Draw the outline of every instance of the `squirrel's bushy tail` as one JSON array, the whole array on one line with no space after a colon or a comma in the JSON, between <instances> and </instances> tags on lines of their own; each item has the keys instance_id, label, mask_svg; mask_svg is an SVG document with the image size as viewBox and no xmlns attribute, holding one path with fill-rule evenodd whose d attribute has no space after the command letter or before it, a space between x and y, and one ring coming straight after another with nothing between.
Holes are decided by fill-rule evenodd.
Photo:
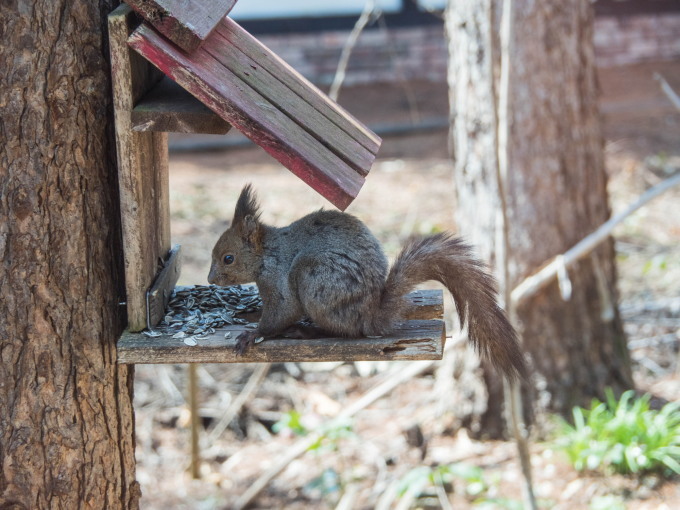
<instances>
[{"instance_id":1,"label":"squirrel's bushy tail","mask_svg":"<svg viewBox=\"0 0 680 510\"><path fill-rule=\"evenodd\" d=\"M403 296L412 290L415 285L430 280L440 281L452 294L462 327L467 323L469 339L479 353L510 378L525 375L526 370L516 333L505 313L498 305L495 279L487 271L483 262L473 256L472 249L459 238L443 233L410 241L404 248L390 269L381 301L381 309L388 315L397 310L403 310Z\"/></svg>"}]
</instances>

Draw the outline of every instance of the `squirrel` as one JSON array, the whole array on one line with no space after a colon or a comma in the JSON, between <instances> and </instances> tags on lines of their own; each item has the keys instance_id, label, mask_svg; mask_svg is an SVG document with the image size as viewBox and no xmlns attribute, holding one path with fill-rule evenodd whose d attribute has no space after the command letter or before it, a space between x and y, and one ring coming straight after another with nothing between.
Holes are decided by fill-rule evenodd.
<instances>
[{"instance_id":1,"label":"squirrel","mask_svg":"<svg viewBox=\"0 0 680 510\"><path fill-rule=\"evenodd\" d=\"M263 224L256 195L250 184L244 187L238 198L232 223L214 245L208 283L224 286L256 282L263 302L262 316L256 329L243 332L237 339L236 351L242 354L260 337L269 338L282 334L303 319L308 319L324 334L350 338L387 335L393 330L395 322L402 317L407 305L403 297L418 284L430 280L440 281L452 294L462 327L467 323L469 340L479 353L509 378L525 377L526 369L515 331L501 308L497 304L495 279L486 271L484 263L473 256L471 247L448 232L409 240L390 268L379 241L358 218L343 212L322 209L307 215L285 227L279 228Z\"/></svg>"}]
</instances>

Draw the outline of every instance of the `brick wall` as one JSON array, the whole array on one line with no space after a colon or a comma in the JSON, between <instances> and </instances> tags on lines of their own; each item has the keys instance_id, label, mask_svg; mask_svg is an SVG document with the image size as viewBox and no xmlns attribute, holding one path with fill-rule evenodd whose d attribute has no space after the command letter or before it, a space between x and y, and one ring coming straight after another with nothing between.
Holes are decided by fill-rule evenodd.
<instances>
[{"instance_id":1,"label":"brick wall","mask_svg":"<svg viewBox=\"0 0 680 510\"><path fill-rule=\"evenodd\" d=\"M596 18L594 40L598 65L607 67L654 60L667 60L680 58L680 14L641 15L628 17L617 17L603 16Z\"/></svg>"},{"instance_id":2,"label":"brick wall","mask_svg":"<svg viewBox=\"0 0 680 510\"><path fill-rule=\"evenodd\" d=\"M423 79L437 81L446 79L447 51L443 27L439 25L384 30L379 28L365 30L360 37L349 61L345 85L406 79ZM622 17L600 16L596 18L594 39L598 66L607 67L647 61L680 58L680 14L667 13L652 15L639 15ZM263 35L258 38L304 75L319 85L331 84L344 43L349 33L344 31L323 32L299 34Z\"/></svg>"}]
</instances>

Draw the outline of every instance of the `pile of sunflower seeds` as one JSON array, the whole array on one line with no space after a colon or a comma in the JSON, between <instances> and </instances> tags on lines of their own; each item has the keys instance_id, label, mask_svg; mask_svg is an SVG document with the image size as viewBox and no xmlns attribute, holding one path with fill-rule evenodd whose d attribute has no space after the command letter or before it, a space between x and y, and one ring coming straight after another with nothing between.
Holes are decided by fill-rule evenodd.
<instances>
[{"instance_id":1,"label":"pile of sunflower seeds","mask_svg":"<svg viewBox=\"0 0 680 510\"><path fill-rule=\"evenodd\" d=\"M183 339L186 344L193 345L205 335L214 333L215 329L226 325L241 324L248 324L247 320L237 317L236 314L255 312L261 310L262 302L256 286L236 286L226 287L195 285L197 286L176 287L171 297L163 320L159 325L157 330L144 332L148 336L159 336L163 334L172 334L173 338Z\"/></svg>"}]
</instances>

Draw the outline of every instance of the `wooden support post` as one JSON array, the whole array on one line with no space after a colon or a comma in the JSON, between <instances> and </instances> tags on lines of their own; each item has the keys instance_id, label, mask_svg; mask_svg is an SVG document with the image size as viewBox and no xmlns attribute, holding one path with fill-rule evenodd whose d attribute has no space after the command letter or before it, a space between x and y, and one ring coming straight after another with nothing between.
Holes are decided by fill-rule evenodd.
<instances>
[{"instance_id":1,"label":"wooden support post","mask_svg":"<svg viewBox=\"0 0 680 510\"><path fill-rule=\"evenodd\" d=\"M127 40L134 27L136 17L128 6L122 5L109 15L109 36L119 182L124 246L128 321L129 331L139 331L147 327L146 306L146 291L152 283L158 268L158 261L164 259L170 247L169 202L167 133L134 132L132 128L131 113L136 103L163 76L154 67L128 48Z\"/></svg>"}]
</instances>

